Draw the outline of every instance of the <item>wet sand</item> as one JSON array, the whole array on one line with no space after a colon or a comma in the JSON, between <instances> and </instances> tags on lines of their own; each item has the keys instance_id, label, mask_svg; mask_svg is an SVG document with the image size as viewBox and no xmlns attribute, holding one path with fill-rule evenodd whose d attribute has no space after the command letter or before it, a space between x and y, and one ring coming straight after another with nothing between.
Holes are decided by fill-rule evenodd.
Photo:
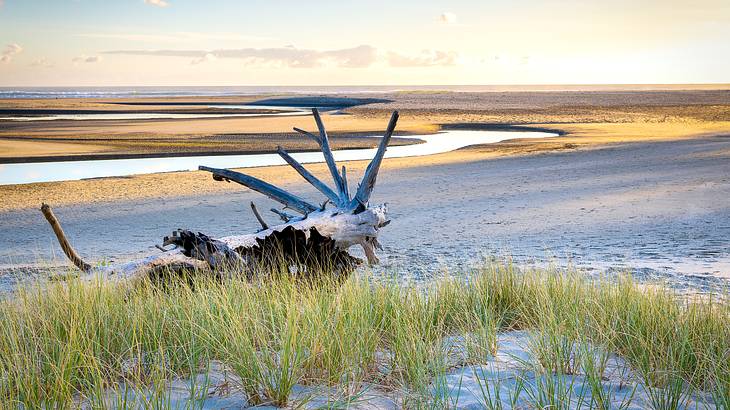
<instances>
[{"instance_id":1,"label":"wet sand","mask_svg":"<svg viewBox=\"0 0 730 410\"><path fill-rule=\"evenodd\" d=\"M702 291L725 282L730 275L730 141L729 103L714 105L659 106L650 104L630 110L604 106L587 108L572 117L566 113L577 108L556 108L551 121L530 122L529 126L562 130L567 134L547 140L517 140L425 157L385 160L372 201L389 203L394 223L382 231L381 271L397 273L405 278L425 278L447 267L452 271L467 269L480 254L509 255L519 262L574 264L592 270L629 270L644 278L660 278L687 289ZM0 205L0 264L64 263L58 246L36 207L42 200L52 204L79 252L93 261L108 258L130 259L156 252L153 245L175 228L184 227L217 236L253 231L258 227L247 205L252 199L264 210L274 205L260 195L236 185L211 181L210 176L196 171L120 178L0 187L4 199ZM496 114L490 111L475 114L462 109L428 114L422 109L403 110L414 126L460 127L458 120L471 119L469 127L494 127L496 122L482 119ZM315 200L321 198L292 171L282 166L245 170ZM380 123L387 111L372 105L350 109L352 116L329 116L327 125L339 118L354 120L351 124ZM610 110L615 121L580 121L590 111ZM552 109L546 108L537 114L525 108L509 114L544 119ZM362 174L366 162L347 164L353 176ZM323 165L311 165L313 172L325 174Z\"/></svg>"},{"instance_id":2,"label":"wet sand","mask_svg":"<svg viewBox=\"0 0 730 410\"><path fill-rule=\"evenodd\" d=\"M401 115L396 136L437 132L442 125L464 123L475 124L662 124L669 130L683 127L694 128L730 120L730 90L676 90L669 91L553 92L411 92L368 94L368 99L361 96L314 97L290 96L197 97L116 99L0 100L0 119L7 110L21 111L26 114L64 111L73 113L96 112L122 113L157 112L188 112L192 110L211 110L204 105L247 104L254 103L300 105L304 104L337 105L331 115L325 115L328 130L333 136L378 135L386 126L391 110L399 109ZM279 145L285 145L292 150L305 150L315 148L311 142L296 135L292 130L294 126L310 130L314 128L311 118L306 116L253 117L141 120L107 120L15 122L0 121L0 163L47 160L69 156L80 159L144 156L148 154L185 155L192 153L210 153L271 152ZM361 139L334 138L339 148L367 147L369 142ZM655 137L664 136L661 127Z\"/></svg>"},{"instance_id":3,"label":"wet sand","mask_svg":"<svg viewBox=\"0 0 730 410\"><path fill-rule=\"evenodd\" d=\"M533 140L513 140L495 144L468 147L454 152L420 157L386 159L383 168L396 170L419 167L487 161L506 156L528 156L563 151L581 151L604 148L629 143L669 142L695 138L703 136L730 135L730 122L687 125L646 123L614 124L551 124L526 126L521 129L545 130L563 132L561 137ZM43 201L59 206L79 204L113 204L117 201L159 199L236 192L242 188L234 184L214 183L207 172L171 172L113 178L0 186L3 199L0 203L0 218L4 212L36 208ZM274 166L273 167L247 168L245 173L280 184L294 184L302 181L299 175L288 167ZM361 175L367 164L366 160L346 163L353 175ZM494 129L495 125L470 124L452 124L445 127L476 129ZM307 168L327 179L328 172L323 164L308 164Z\"/></svg>"}]
</instances>

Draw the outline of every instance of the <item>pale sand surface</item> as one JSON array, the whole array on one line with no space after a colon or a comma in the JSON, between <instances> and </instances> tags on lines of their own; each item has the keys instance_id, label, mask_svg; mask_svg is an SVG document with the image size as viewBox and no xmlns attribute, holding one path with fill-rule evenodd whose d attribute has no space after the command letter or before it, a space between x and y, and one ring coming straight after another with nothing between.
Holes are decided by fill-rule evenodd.
<instances>
[{"instance_id":1,"label":"pale sand surface","mask_svg":"<svg viewBox=\"0 0 730 410\"><path fill-rule=\"evenodd\" d=\"M86 154L103 152L109 150L108 146L93 144L79 144L64 142L18 140L5 139L0 141L0 158L9 158L35 156L60 156Z\"/></svg>"},{"instance_id":2,"label":"pale sand surface","mask_svg":"<svg viewBox=\"0 0 730 410\"><path fill-rule=\"evenodd\" d=\"M397 131L402 134L429 133L438 130L440 124L461 123L522 124L635 123L656 123L694 126L701 123L729 121L730 117L730 90L694 90L690 91L536 92L408 92L367 94L368 103L340 110L348 115L325 115L328 131L336 135L356 133L377 134L382 131L392 110L397 109L402 112ZM54 142L71 144L70 154L78 155L80 144L90 144L89 153L98 153L98 145L108 146L105 155L146 152L189 152L274 150L278 141L265 142L270 138L291 135L293 126L312 130L314 126L311 117L262 117L171 120L111 120L16 122L0 121L0 160L18 157L18 152L11 153L9 148L20 139L41 143ZM0 100L0 119L4 110L24 110L29 113L60 109L77 112L92 110L118 113L148 111L182 112L205 109L205 104L244 104L257 101L269 102L273 100L292 102L313 100L304 96L279 96L205 97L114 99L5 100ZM48 155L40 145L37 151L25 150L23 155L30 157ZM343 96L346 102L363 95ZM325 101L333 96L313 98ZM168 105L185 103L198 105Z\"/></svg>"},{"instance_id":3,"label":"pale sand surface","mask_svg":"<svg viewBox=\"0 0 730 410\"><path fill-rule=\"evenodd\" d=\"M372 201L390 203L393 223L382 231L381 271L396 273L405 278L425 278L448 266L451 271L466 270L480 253L510 255L520 263L555 261L560 264L572 263L585 268L616 268L635 271L641 278L664 278L681 287L703 291L730 275L730 202L730 138L717 136L653 142L616 144L593 149L567 150L540 154L486 158L477 149L410 160L386 160ZM276 204L238 185L215 182L202 173L175 173L120 179L62 183L68 196L59 201L63 191L44 190L43 197L50 198L49 192L58 192L56 212L78 251L94 260L111 257L131 259L157 252L153 245L175 228L184 227L217 236L256 231L257 225L247 205L252 199L264 210ZM34 263L40 260L64 264L58 245L37 209L28 201L26 208L2 211L0 260L6 263ZM315 200L320 196L281 166L251 172ZM353 168L352 176L361 173L362 165ZM95 184L103 190L86 189ZM321 174L323 167L312 167ZM273 214L265 217L274 222Z\"/></svg>"},{"instance_id":4,"label":"pale sand surface","mask_svg":"<svg viewBox=\"0 0 730 410\"><path fill-rule=\"evenodd\" d=\"M160 112L187 113L191 111L212 111L204 105L181 106L173 105L147 105L183 102L197 104L235 103L244 104L253 100L268 101L264 98L240 97L214 98L198 97L183 99L112 99L100 101L80 99L38 100L0 100L0 163L49 161L55 158L76 159L126 158L151 154L184 155L191 153L204 154L275 152L277 145L285 145L292 151L311 150L317 148L315 143L293 131L294 126L310 130L316 129L311 116L271 116L181 119L105 120L3 121L3 116L32 115L51 115L62 109L65 113L106 112L121 113ZM377 144L377 140L362 138L366 136L380 135L387 124L390 112L364 118L335 112L322 115L332 136L333 149L368 148ZM436 132L438 126L414 118L401 120L396 135ZM211 109L215 112L229 111L233 114L246 111ZM293 104L308 100L299 97L291 100ZM414 143L400 138L395 144ZM326 103L329 99L313 98ZM64 144L68 144L67 150L62 150ZM18 111L22 114L8 113Z\"/></svg>"},{"instance_id":5,"label":"pale sand surface","mask_svg":"<svg viewBox=\"0 0 730 410\"><path fill-rule=\"evenodd\" d=\"M530 344L535 336L525 331L498 332L496 343L496 354L483 357L479 363L473 364L474 359L466 345L464 336L447 337L443 342L443 348L448 354L446 367L450 369L446 374L437 374L428 388L437 404L433 408L470 409L490 408L489 403L500 408L535 408L535 398L550 378L567 393L563 396L565 408L578 409L591 405L591 389L585 374L561 375L549 375L540 369L537 359L531 352ZM171 408L195 407L205 409L245 409L249 408L273 410L279 408L271 405L249 406L245 394L236 387L242 384L234 372L219 362L213 362L207 372L173 380L162 390ZM404 403L405 392L372 383L363 383L358 386L362 391L359 396L351 397L352 403L345 404L344 390L354 386L330 386L307 383L294 385L288 399L290 408L313 409L331 408L338 401L345 407L353 409L397 410L408 406ZM642 384L639 377L621 357L609 353L606 359L604 377L601 384L604 396L613 408L643 409L651 407L650 391L655 390ZM684 400L680 408L690 409L713 405L711 396L694 394ZM389 360L392 354L387 351L377 351L376 364L379 371L386 375L392 372ZM143 407L146 391L128 391L126 403L137 403ZM110 407L121 399L117 392L109 391L105 398ZM589 346L599 359L598 347ZM202 391L205 397L200 399Z\"/></svg>"},{"instance_id":6,"label":"pale sand surface","mask_svg":"<svg viewBox=\"0 0 730 410\"><path fill-rule=\"evenodd\" d=\"M271 135L226 134L207 137L173 137L165 138L159 136L129 139L122 137L98 137L83 140L71 139L67 140L48 138L0 138L0 167L4 163L18 163L64 161L76 161L131 158L220 155L238 155L275 152L278 146L285 146L289 152L318 151L319 147L316 142L298 135L273 134ZM375 131L363 136L357 135L341 136L335 133L330 140L332 149L336 150L347 149L375 148L380 140L371 136L378 136ZM391 139L391 145L406 145L423 142L415 138L400 136Z\"/></svg>"},{"instance_id":7,"label":"pale sand surface","mask_svg":"<svg viewBox=\"0 0 730 410\"><path fill-rule=\"evenodd\" d=\"M424 157L387 159L383 166L386 170L480 161L511 155L528 155L559 150L582 150L598 148L607 145L634 142L672 141L703 136L730 134L730 121L692 124L639 123L635 124L547 124L530 126L537 129L546 128L567 133L563 136L544 140L514 140L501 143L466 148L458 151ZM234 192L242 189L234 184L217 184L212 182L209 174L202 172L172 172L116 178L0 186L3 200L0 204L0 212L33 208L43 201L56 205L113 202L119 200L149 199L213 193ZM299 182L301 177L289 167L246 168L245 173L280 184ZM346 163L349 169L355 174L362 174L368 161ZM326 178L327 172L324 164L308 164L307 168ZM478 125L470 124L469 129L480 129Z\"/></svg>"},{"instance_id":8,"label":"pale sand surface","mask_svg":"<svg viewBox=\"0 0 730 410\"><path fill-rule=\"evenodd\" d=\"M422 131L468 123L475 128L514 123L565 131L566 135L545 140L517 140L425 157L385 160L372 201L390 203L394 223L382 231L382 266L376 269L414 278L425 278L447 266L452 270L466 270L480 253L510 255L520 262L574 264L584 268L632 270L643 278L663 278L688 289L703 290L730 277L730 137L730 92L701 92L685 93L570 93L566 94L544 93L405 93L379 96L395 101L346 109L351 115L326 115L328 130L382 131L390 110L398 107L403 115L398 129ZM198 230L214 236L253 231L258 227L247 205L252 199L264 210L275 204L239 185L214 182L207 173L181 172L129 177L0 187L0 264L66 264L52 234L37 209L42 201L52 204L79 252L91 260L134 258L158 251L152 246L176 227ZM249 132L282 132L293 125L314 128L310 117L192 121L156 121L124 127L157 127L155 132L172 131L170 138L187 126L215 133L244 125ZM316 200L322 199L288 167L266 167L244 171ZM348 164L352 181L363 172L366 162ZM323 165L310 165L315 174L326 176ZM78 125L58 132L80 132ZM100 124L113 130L117 125Z\"/></svg>"},{"instance_id":9,"label":"pale sand surface","mask_svg":"<svg viewBox=\"0 0 730 410\"><path fill-rule=\"evenodd\" d=\"M85 139L102 135L125 136L129 139L137 137L204 136L212 134L247 133L258 134L283 133L297 134L292 131L292 126L310 130L317 130L311 116L294 116L292 117L243 117L179 120L147 120L131 122L124 120L115 120L101 121L97 120L77 121L58 120L33 123L4 123L0 132L0 136L13 137L30 137L61 138L72 134L75 138ZM323 115L329 132L382 132L388 122L389 112L363 118L345 115ZM426 124L423 120L416 118L404 118L398 125L398 131L421 132L438 130L437 126Z\"/></svg>"}]
</instances>

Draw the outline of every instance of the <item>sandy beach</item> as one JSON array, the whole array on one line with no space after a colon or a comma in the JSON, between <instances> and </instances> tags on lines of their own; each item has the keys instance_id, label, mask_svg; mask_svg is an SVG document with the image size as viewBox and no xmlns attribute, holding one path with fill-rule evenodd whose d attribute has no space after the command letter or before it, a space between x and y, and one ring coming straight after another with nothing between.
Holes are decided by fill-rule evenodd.
<instances>
[{"instance_id":1,"label":"sandy beach","mask_svg":"<svg viewBox=\"0 0 730 410\"><path fill-rule=\"evenodd\" d=\"M159 409L556 409L730 409L730 41L730 1L662 2L269 2L160 0L39 2L0 1L0 408Z\"/></svg>"},{"instance_id":2,"label":"sandy beach","mask_svg":"<svg viewBox=\"0 0 730 410\"><path fill-rule=\"evenodd\" d=\"M145 99L98 102L91 100L66 99L62 100L0 100L0 164L5 163L182 156L187 155L226 155L274 152L279 145L286 146L292 152L318 150L316 143L292 131L293 127L308 129L312 124L306 112L293 112L296 116L275 116L281 112L292 112L285 109L268 108L224 109L189 108L217 104L235 104L262 103L277 104L286 103L296 105L309 102L308 98L261 98L243 97L239 99L199 97L184 99L164 99L153 101ZM368 148L377 145L377 140L362 138L378 134L383 126L376 118L362 119L333 110L328 122L334 149ZM252 115L245 117L224 117L179 119L99 120L3 121L3 118L33 118L33 116L108 114L129 115L170 113L174 115L195 113L229 115ZM415 143L406 137L415 132L433 132L439 128L412 121L405 121L397 134L400 138L393 141L394 145ZM343 98L313 98L313 104L339 104L329 110L345 108L348 104L365 103L374 99ZM383 115L382 122L387 122L387 116Z\"/></svg>"},{"instance_id":3,"label":"sandy beach","mask_svg":"<svg viewBox=\"0 0 730 410\"><path fill-rule=\"evenodd\" d=\"M563 128L574 133L589 132L591 137L609 137L614 141L641 138L668 138L700 132L725 129L730 112L730 90L707 90L580 92L507 92L501 93L409 92L373 94L365 98L355 96L319 97L285 96L202 97L119 100L68 99L0 100L0 119L17 110L25 115L41 115L58 112L81 113L110 112L121 114L139 113L142 107L148 112L189 112L192 107L221 104L279 104L300 105L304 103L335 106L325 120L337 148L371 147L372 141L340 137L378 135L386 124L391 110L398 109L401 113L396 135L404 136L420 133L433 133L448 124L531 125ZM308 116L262 116L256 117L143 120L106 120L14 122L0 122L0 162L21 162L75 158L82 159L130 157L148 155L188 155L192 153L214 153L271 152L280 144L294 150L312 150L316 145L292 132L292 126L311 130L313 123ZM618 132L612 132L610 124L620 124ZM230 114L242 111L230 108Z\"/></svg>"},{"instance_id":4,"label":"sandy beach","mask_svg":"<svg viewBox=\"0 0 730 410\"><path fill-rule=\"evenodd\" d=\"M562 136L541 140L513 140L424 157L388 159L384 164L374 202L389 202L394 222L382 235L384 264L377 271L397 273L407 278L428 278L449 266L450 270L466 269L480 255L511 257L520 262L574 264L591 271L628 270L645 277L668 279L681 287L698 290L717 285L730 275L730 254L726 238L730 236L730 206L725 199L730 195L730 93L723 91L621 92L617 93L405 93L376 96L392 102L361 105L323 116L328 128L336 134L369 133L382 129L390 110L399 108L403 119L398 129L403 134L452 128L485 129L513 125L563 132ZM264 210L274 204L241 186L213 181L202 172L175 172L118 178L2 186L0 210L2 248L0 259L6 271L12 266L65 264L57 244L37 209L42 200L53 205L79 252L92 260L129 259L157 252L153 245L179 226L218 236L253 231L257 225L247 206L252 199ZM295 126L312 129L310 117L163 121L135 123L94 122L39 124L23 129L3 127L1 134L7 137L19 133L27 144L69 144L69 135L74 135L82 150L93 149L101 132L153 134L165 141L177 140L182 129L198 131L200 136L237 131L257 147L261 139ZM288 167L263 167L244 171L316 200L318 196ZM362 175L366 162L347 163L352 175ZM326 169L320 164L307 167L320 176ZM283 145L306 139L289 134ZM142 137L134 137L141 144L149 143Z\"/></svg>"}]
</instances>

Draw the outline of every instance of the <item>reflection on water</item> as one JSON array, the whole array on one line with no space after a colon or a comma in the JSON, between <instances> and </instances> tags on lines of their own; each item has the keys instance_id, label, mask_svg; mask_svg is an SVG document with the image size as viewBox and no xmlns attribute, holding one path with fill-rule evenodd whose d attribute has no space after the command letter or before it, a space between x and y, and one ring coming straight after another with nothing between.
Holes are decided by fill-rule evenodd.
<instances>
[{"instance_id":1,"label":"reflection on water","mask_svg":"<svg viewBox=\"0 0 730 410\"><path fill-rule=\"evenodd\" d=\"M151 158L33 163L0 165L0 185L70 180L175 171L194 170L200 165L221 168L240 168L286 164L277 154L251 154L245 155L194 156L166 158ZM466 146L499 142L510 139L523 138L541 138L557 136L557 134L544 132L480 131L452 130L430 135L416 135L408 137L423 139L425 143L412 145L389 147L385 155L386 158L392 158L427 155L451 151ZM335 159L339 161L371 159L376 151L373 149L334 150ZM324 162L321 152L292 153L294 158L303 163Z\"/></svg>"}]
</instances>

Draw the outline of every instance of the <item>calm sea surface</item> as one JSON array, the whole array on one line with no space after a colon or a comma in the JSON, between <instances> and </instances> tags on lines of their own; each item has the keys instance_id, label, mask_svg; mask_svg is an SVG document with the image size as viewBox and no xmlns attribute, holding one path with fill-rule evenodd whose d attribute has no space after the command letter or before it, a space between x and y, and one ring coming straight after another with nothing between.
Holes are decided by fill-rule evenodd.
<instances>
[{"instance_id":1,"label":"calm sea surface","mask_svg":"<svg viewBox=\"0 0 730 410\"><path fill-rule=\"evenodd\" d=\"M132 87L0 87L0 98L37 98L41 99L64 98L121 98L144 97L206 96L281 94L339 94L382 93L402 91L434 91L479 92L538 91L616 91L675 90L730 89L730 84L683 84L655 85L646 85L386 85L364 86L208 86Z\"/></svg>"}]
</instances>

